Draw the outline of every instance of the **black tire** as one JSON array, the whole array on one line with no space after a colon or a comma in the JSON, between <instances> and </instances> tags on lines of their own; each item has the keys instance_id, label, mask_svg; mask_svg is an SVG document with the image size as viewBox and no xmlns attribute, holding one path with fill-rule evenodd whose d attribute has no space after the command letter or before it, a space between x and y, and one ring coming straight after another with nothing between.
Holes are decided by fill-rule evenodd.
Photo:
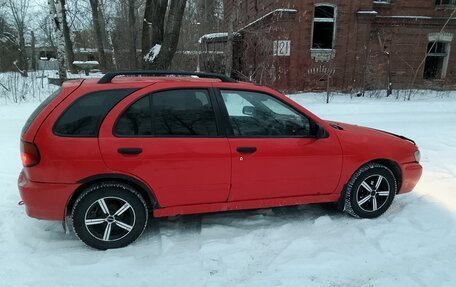
<instances>
[{"instance_id":1,"label":"black tire","mask_svg":"<svg viewBox=\"0 0 456 287\"><path fill-rule=\"evenodd\" d=\"M79 196L74 205L71 214L73 229L78 238L86 244L91 247L102 250L125 247L136 240L143 232L147 224L148 218L148 211L147 206L143 198L135 189L128 185L122 183L112 182L102 182L89 187Z\"/></svg>"},{"instance_id":2,"label":"black tire","mask_svg":"<svg viewBox=\"0 0 456 287\"><path fill-rule=\"evenodd\" d=\"M393 173L390 169L383 165L375 163L370 163L363 166L354 173L346 187L345 198L340 200L344 200L344 211L355 217L362 218L375 218L381 215L390 207L397 192L397 181Z\"/></svg>"}]
</instances>

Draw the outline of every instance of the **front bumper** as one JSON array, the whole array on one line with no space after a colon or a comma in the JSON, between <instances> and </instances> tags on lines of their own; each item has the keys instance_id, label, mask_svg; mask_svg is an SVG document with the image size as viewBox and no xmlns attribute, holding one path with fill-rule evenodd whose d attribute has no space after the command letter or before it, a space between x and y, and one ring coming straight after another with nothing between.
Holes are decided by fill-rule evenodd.
<instances>
[{"instance_id":1,"label":"front bumper","mask_svg":"<svg viewBox=\"0 0 456 287\"><path fill-rule=\"evenodd\" d=\"M80 184L68 184L46 183L36 182L30 181L22 171L18 179L18 186L21 198L25 205L27 215L34 218L50 220L64 220L66 206L68 201L72 194L79 185Z\"/></svg>"},{"instance_id":2,"label":"front bumper","mask_svg":"<svg viewBox=\"0 0 456 287\"><path fill-rule=\"evenodd\" d=\"M399 194L406 193L412 191L418 182L422 174L422 167L419 163L415 162L411 163L402 164L401 166L402 174L402 183L401 187L399 191Z\"/></svg>"}]
</instances>

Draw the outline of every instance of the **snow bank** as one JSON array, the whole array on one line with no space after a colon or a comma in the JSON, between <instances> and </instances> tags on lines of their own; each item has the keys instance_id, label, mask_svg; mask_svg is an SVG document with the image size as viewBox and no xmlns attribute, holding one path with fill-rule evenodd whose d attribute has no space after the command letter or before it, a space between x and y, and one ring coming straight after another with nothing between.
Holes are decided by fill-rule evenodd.
<instances>
[{"instance_id":1,"label":"snow bank","mask_svg":"<svg viewBox=\"0 0 456 287\"><path fill-rule=\"evenodd\" d=\"M91 65L91 66L95 65L99 65L99 62L97 61L73 61L73 64L78 66Z\"/></svg>"},{"instance_id":2,"label":"snow bank","mask_svg":"<svg viewBox=\"0 0 456 287\"><path fill-rule=\"evenodd\" d=\"M155 44L144 57L144 61L147 62L152 63L159 54L161 50L161 45L159 44Z\"/></svg>"},{"instance_id":3,"label":"snow bank","mask_svg":"<svg viewBox=\"0 0 456 287\"><path fill-rule=\"evenodd\" d=\"M416 140L421 149L424 174L415 191L409 194L397 196L390 210L380 218L358 220L315 204L294 208L282 208L167 218L153 221L139 240L127 248L102 252L89 249L76 239L74 235L64 235L60 223L35 220L26 216L23 208L16 205L20 199L16 186L16 180L21 168L18 148L21 127L37 103L0 105L0 159L0 183L2 195L0 201L0 286L152 286L294 286L385 286L456 286L456 280L456 152L456 93L433 93L418 95L410 102L388 98L363 98L335 95L330 104L324 104L324 94L292 94L290 97L323 118L363 125L398 133Z\"/></svg>"},{"instance_id":4,"label":"snow bank","mask_svg":"<svg viewBox=\"0 0 456 287\"><path fill-rule=\"evenodd\" d=\"M356 14L362 14L373 15L377 15L378 13L378 12L373 10L369 11L365 11L361 10L356 12L358 13Z\"/></svg>"},{"instance_id":5,"label":"snow bank","mask_svg":"<svg viewBox=\"0 0 456 287\"><path fill-rule=\"evenodd\" d=\"M218 33L212 33L203 35L198 41L198 43L202 43L204 41L208 41L217 39L220 40L226 40L228 37L228 32L220 32ZM234 32L233 31L233 36L240 36L240 33Z\"/></svg>"}]
</instances>

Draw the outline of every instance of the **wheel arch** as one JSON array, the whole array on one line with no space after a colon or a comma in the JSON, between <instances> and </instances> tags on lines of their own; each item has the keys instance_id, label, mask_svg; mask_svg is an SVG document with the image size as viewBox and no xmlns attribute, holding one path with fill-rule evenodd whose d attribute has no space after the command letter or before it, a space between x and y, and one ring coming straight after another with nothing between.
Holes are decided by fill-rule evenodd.
<instances>
[{"instance_id":1,"label":"wheel arch","mask_svg":"<svg viewBox=\"0 0 456 287\"><path fill-rule=\"evenodd\" d=\"M73 207L77 199L83 192L86 188L94 184L106 181L113 181L130 185L138 191L144 199L150 212L159 207L158 202L151 188L141 181L133 177L127 175L121 174L99 174L82 179L77 182L81 184L77 188L72 194L67 203L65 210L65 218L70 214Z\"/></svg>"},{"instance_id":2,"label":"wheel arch","mask_svg":"<svg viewBox=\"0 0 456 287\"><path fill-rule=\"evenodd\" d=\"M375 159L365 163L362 166L366 165L370 163L375 163L380 164L385 166L391 170L397 182L397 189L396 193L399 193L400 190L402 185L402 171L399 164L393 160L388 159L384 158L378 158L380 159Z\"/></svg>"}]
</instances>

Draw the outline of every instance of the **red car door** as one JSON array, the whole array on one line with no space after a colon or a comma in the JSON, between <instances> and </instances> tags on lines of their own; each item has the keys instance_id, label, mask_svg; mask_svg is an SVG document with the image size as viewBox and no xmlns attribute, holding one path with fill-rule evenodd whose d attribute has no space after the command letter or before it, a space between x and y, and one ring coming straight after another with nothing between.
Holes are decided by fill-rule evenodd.
<instances>
[{"instance_id":1,"label":"red car door","mask_svg":"<svg viewBox=\"0 0 456 287\"><path fill-rule=\"evenodd\" d=\"M338 184L342 166L342 151L338 140L335 135L327 133L327 137L318 139L314 136L315 130L315 125L311 119L292 107L275 97L264 93L230 90L221 90L220 94L225 105L231 128L229 139L232 156L232 184L229 201L275 198L309 195L320 195L333 193Z\"/></svg>"},{"instance_id":2,"label":"red car door","mask_svg":"<svg viewBox=\"0 0 456 287\"><path fill-rule=\"evenodd\" d=\"M100 148L105 162L110 169L122 173L134 176L146 183L153 191L161 207L206 203L223 202L227 200L229 194L231 170L231 158L228 140L225 136L219 136L214 108L212 103L214 97L210 90L194 87L187 83L185 88L155 92L137 92L124 100L111 111L103 123L100 131L99 140ZM160 84L155 84L154 90L161 89Z\"/></svg>"}]
</instances>

